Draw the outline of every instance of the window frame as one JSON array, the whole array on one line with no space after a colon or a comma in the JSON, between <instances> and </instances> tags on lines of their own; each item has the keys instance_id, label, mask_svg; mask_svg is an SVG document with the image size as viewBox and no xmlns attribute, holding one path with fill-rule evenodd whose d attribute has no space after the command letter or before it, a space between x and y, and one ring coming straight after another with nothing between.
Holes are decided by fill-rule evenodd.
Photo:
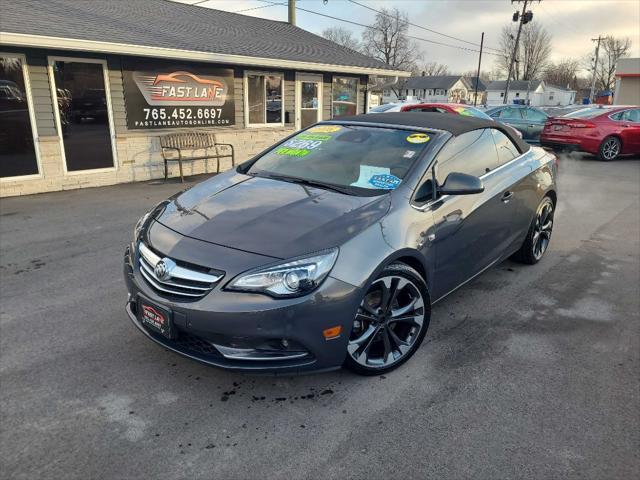
<instances>
[{"instance_id":1,"label":"window frame","mask_svg":"<svg viewBox=\"0 0 640 480\"><path fill-rule=\"evenodd\" d=\"M337 78L356 79L356 115L358 114L360 105L359 99L360 87L360 79L358 76L340 75L332 75L331 80L331 92L330 119L340 120L340 117L334 117L334 111L333 107L334 101L334 79ZM408 94L408 88L406 91L406 97ZM402 91L400 89L400 94Z\"/></svg>"},{"instance_id":2,"label":"window frame","mask_svg":"<svg viewBox=\"0 0 640 480\"><path fill-rule=\"evenodd\" d=\"M285 127L285 77L284 72L272 71L248 70L244 70L243 75L243 96L244 118L244 124L245 128L262 128ZM278 76L281 80L281 111L282 109L281 120L279 123L249 123L249 102L248 79L249 76ZM265 100L265 121L266 119L266 98Z\"/></svg>"},{"instance_id":3,"label":"window frame","mask_svg":"<svg viewBox=\"0 0 640 480\"><path fill-rule=\"evenodd\" d=\"M44 178L41 161L39 145L39 139L37 129L34 104L33 103L32 93L26 55L21 53L13 53L0 51L0 57L16 58L20 60L24 85L25 89L25 94L27 98L27 103L33 141L34 151L38 172L34 174L23 175L7 177L0 177L0 183L5 183L35 179L40 179Z\"/></svg>"},{"instance_id":4,"label":"window frame","mask_svg":"<svg viewBox=\"0 0 640 480\"><path fill-rule=\"evenodd\" d=\"M114 172L118 170L119 164L116 145L115 132L115 128L113 120L113 112L109 79L109 69L106 59L92 58L57 56L47 56L48 65L47 69L56 127L58 135L60 150L60 154L63 164L63 176L73 176L97 173ZM57 97L57 88L53 66L56 61L67 62L100 64L102 68L107 110L109 132L112 150L113 166L102 168L68 171L67 165L63 134Z\"/></svg>"}]
</instances>

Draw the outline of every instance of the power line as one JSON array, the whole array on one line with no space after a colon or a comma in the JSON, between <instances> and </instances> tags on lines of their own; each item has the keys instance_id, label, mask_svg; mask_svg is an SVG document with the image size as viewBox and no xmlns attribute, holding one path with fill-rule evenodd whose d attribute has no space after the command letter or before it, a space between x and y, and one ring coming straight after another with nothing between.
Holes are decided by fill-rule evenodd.
<instances>
[{"instance_id":1,"label":"power line","mask_svg":"<svg viewBox=\"0 0 640 480\"><path fill-rule=\"evenodd\" d=\"M270 3L272 4L263 5L255 7L247 8L239 10L234 11L233 13L239 13L254 10L271 7L274 6L287 6L287 4L285 3ZM208 1L210 0L206 0L204 1Z\"/></svg>"},{"instance_id":2,"label":"power line","mask_svg":"<svg viewBox=\"0 0 640 480\"><path fill-rule=\"evenodd\" d=\"M364 24L322 13L296 6L296 9L299 10L316 15L351 24L365 28L376 28L369 25ZM479 50L456 45L449 44L411 35L405 35L409 38L429 43L475 53L479 53ZM485 53L497 56L501 56L499 53L486 52ZM278 4L269 2L270 5L278 5ZM267 3L269 0L259 0Z\"/></svg>"},{"instance_id":3,"label":"power line","mask_svg":"<svg viewBox=\"0 0 640 480\"><path fill-rule=\"evenodd\" d=\"M411 26L425 30L435 34L439 35L455 40L477 47L479 46L478 44L450 35L416 24L407 21L406 23ZM384 12L358 2L354 0L348 0L349 2L377 13L378 14L393 18L393 15L388 14ZM500 52L500 49L484 46L484 48Z\"/></svg>"}]
</instances>

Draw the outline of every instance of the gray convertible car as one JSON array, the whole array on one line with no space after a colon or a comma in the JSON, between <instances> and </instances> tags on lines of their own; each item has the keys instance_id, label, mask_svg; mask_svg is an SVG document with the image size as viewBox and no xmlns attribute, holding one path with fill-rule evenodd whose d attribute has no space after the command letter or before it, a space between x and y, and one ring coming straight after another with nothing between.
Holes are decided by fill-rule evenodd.
<instances>
[{"instance_id":1,"label":"gray convertible car","mask_svg":"<svg viewBox=\"0 0 640 480\"><path fill-rule=\"evenodd\" d=\"M126 309L132 322L148 338L170 350L207 364L236 370L287 374L335 369L344 366L364 375L380 374L396 368L411 357L423 341L429 325L432 305L488 268L511 256L529 265L539 262L549 245L556 203L556 157L517 138L510 129L487 120L434 113L366 114L319 123L289 137L232 170L209 179L157 205L140 219L124 257L124 275L129 294Z\"/></svg>"}]
</instances>

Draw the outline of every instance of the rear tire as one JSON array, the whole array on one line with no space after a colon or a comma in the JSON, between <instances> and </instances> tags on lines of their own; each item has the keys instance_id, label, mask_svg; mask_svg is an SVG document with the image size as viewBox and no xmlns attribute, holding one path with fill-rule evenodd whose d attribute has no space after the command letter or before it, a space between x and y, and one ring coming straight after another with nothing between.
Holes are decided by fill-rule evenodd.
<instances>
[{"instance_id":1,"label":"rear tire","mask_svg":"<svg viewBox=\"0 0 640 480\"><path fill-rule=\"evenodd\" d=\"M599 148L598 154L598 158L603 161L611 161L616 159L620 154L622 147L621 142L618 138L613 136L609 136L604 139Z\"/></svg>"},{"instance_id":2,"label":"rear tire","mask_svg":"<svg viewBox=\"0 0 640 480\"><path fill-rule=\"evenodd\" d=\"M553 226L555 206L550 197L545 196L539 205L537 209L526 237L521 247L512 257L512 259L521 263L532 265L538 263L546 251L550 242Z\"/></svg>"},{"instance_id":3,"label":"rear tire","mask_svg":"<svg viewBox=\"0 0 640 480\"><path fill-rule=\"evenodd\" d=\"M407 361L419 347L423 340L429 325L431 308L429 295L426 283L420 274L412 268L402 263L393 263L385 268L377 277L366 292L354 320L347 348L347 355L344 365L355 373L368 376L379 375L392 371Z\"/></svg>"}]
</instances>

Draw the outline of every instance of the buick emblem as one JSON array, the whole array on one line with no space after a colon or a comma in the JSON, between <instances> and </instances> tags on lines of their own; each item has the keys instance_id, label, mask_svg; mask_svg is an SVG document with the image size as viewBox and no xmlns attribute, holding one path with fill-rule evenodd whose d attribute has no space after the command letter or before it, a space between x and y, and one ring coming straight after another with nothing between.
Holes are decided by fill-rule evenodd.
<instances>
[{"instance_id":1,"label":"buick emblem","mask_svg":"<svg viewBox=\"0 0 640 480\"><path fill-rule=\"evenodd\" d=\"M155 265L154 269L154 273L156 277L160 280L165 280L169 278L172 270L175 266L175 262L168 258L164 258Z\"/></svg>"}]
</instances>

